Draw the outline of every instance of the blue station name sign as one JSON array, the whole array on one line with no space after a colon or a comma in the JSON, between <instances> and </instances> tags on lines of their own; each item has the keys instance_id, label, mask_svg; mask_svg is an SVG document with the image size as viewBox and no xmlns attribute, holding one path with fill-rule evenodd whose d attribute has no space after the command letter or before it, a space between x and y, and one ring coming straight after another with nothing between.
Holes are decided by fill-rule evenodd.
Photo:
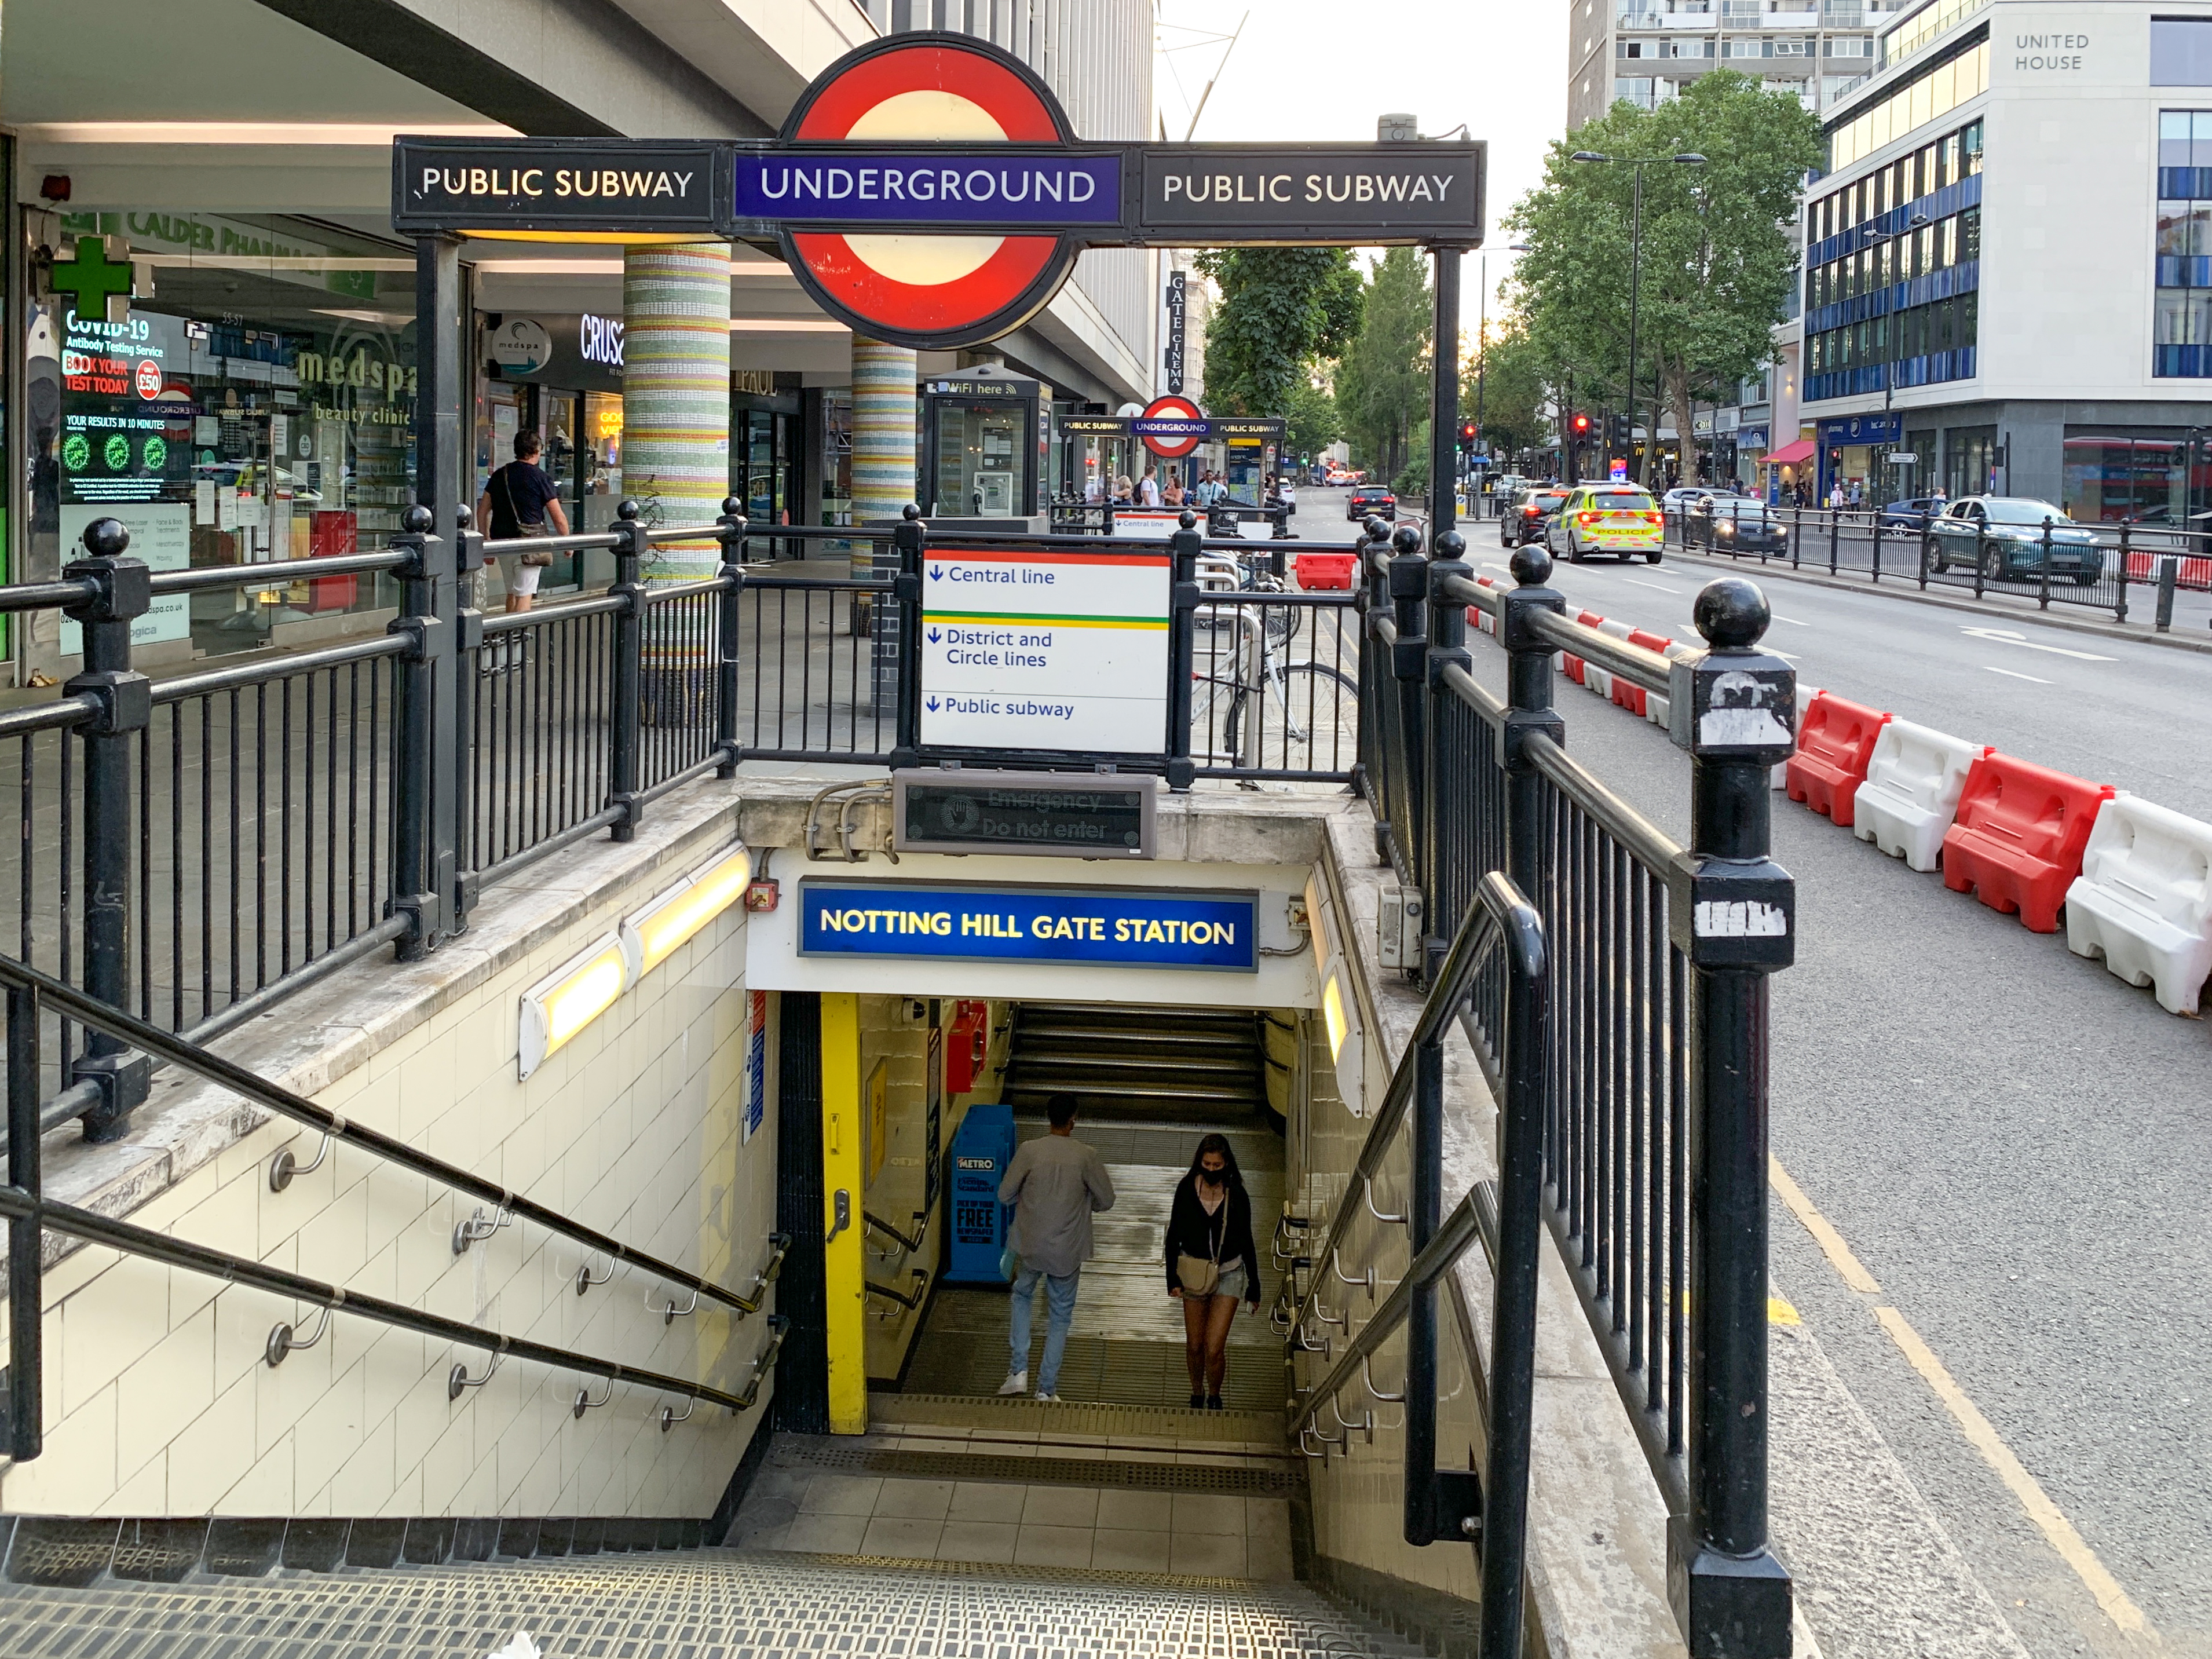
<instances>
[{"instance_id":1,"label":"blue station name sign","mask_svg":"<svg viewBox=\"0 0 2212 1659\"><path fill-rule=\"evenodd\" d=\"M972 960L1256 973L1259 895L1254 891L1015 886L961 884L851 883L805 878L800 883L800 955Z\"/></svg>"}]
</instances>

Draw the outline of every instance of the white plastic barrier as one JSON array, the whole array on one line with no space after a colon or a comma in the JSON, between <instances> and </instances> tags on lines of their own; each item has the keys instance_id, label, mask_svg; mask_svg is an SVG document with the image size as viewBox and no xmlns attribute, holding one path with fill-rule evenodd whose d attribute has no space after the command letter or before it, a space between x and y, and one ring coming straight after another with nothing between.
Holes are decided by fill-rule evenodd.
<instances>
[{"instance_id":1,"label":"white plastic barrier","mask_svg":"<svg viewBox=\"0 0 2212 1659\"><path fill-rule=\"evenodd\" d=\"M2121 794L2104 804L2090 832L2081 875L2068 889L2065 908L2069 948L2084 957L2102 955L2110 971L2135 986L2152 985L2160 1005L2173 1013L2194 1016L2212 963L2212 826L2132 795Z\"/></svg>"},{"instance_id":2,"label":"white plastic barrier","mask_svg":"<svg viewBox=\"0 0 2212 1659\"><path fill-rule=\"evenodd\" d=\"M1604 700L1610 702L1612 691L1612 677L1609 672L1593 663L1585 661L1583 685L1585 689Z\"/></svg>"},{"instance_id":3,"label":"white plastic barrier","mask_svg":"<svg viewBox=\"0 0 2212 1659\"><path fill-rule=\"evenodd\" d=\"M1892 719L1884 725L1876 737L1865 781L1855 798L1853 834L1923 873L1935 871L1945 833L1951 825L1972 762L1990 750L1915 723Z\"/></svg>"},{"instance_id":4,"label":"white plastic barrier","mask_svg":"<svg viewBox=\"0 0 2212 1659\"><path fill-rule=\"evenodd\" d=\"M1646 718L1662 729L1668 729L1670 724L1671 700L1670 696L1656 692L1648 692L1646 699ZM1663 653L1670 662L1697 654L1697 648L1671 640L1666 645Z\"/></svg>"},{"instance_id":5,"label":"white plastic barrier","mask_svg":"<svg viewBox=\"0 0 2212 1659\"><path fill-rule=\"evenodd\" d=\"M1820 694L1820 689L1808 687L1801 682L1797 686L1796 695L1796 729L1802 736L1805 718L1810 702ZM1776 763L1770 772L1770 787L1775 790L1786 790L1788 761Z\"/></svg>"},{"instance_id":6,"label":"white plastic barrier","mask_svg":"<svg viewBox=\"0 0 2212 1659\"><path fill-rule=\"evenodd\" d=\"M1634 629L1631 623L1607 619L1602 619L1596 625L1599 630L1626 641Z\"/></svg>"}]
</instances>

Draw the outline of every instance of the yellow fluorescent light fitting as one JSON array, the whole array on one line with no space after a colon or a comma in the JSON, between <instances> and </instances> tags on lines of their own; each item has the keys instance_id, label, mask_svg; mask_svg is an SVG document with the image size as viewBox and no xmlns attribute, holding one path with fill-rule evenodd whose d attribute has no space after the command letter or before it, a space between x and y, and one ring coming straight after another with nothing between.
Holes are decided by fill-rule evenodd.
<instances>
[{"instance_id":1,"label":"yellow fluorescent light fitting","mask_svg":"<svg viewBox=\"0 0 2212 1659\"><path fill-rule=\"evenodd\" d=\"M617 999L631 980L627 954L618 936L610 933L526 991L520 1000L520 1076L526 1079L551 1055Z\"/></svg>"},{"instance_id":2,"label":"yellow fluorescent light fitting","mask_svg":"<svg viewBox=\"0 0 2212 1659\"><path fill-rule=\"evenodd\" d=\"M634 981L661 963L742 896L751 877L750 852L742 845L727 851L622 921L620 933Z\"/></svg>"}]
</instances>

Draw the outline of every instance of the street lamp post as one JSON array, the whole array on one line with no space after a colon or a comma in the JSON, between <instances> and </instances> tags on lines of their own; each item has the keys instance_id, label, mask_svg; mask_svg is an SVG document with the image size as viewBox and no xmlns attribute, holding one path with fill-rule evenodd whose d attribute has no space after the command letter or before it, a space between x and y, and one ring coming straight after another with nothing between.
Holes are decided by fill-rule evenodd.
<instances>
[{"instance_id":1,"label":"street lamp post","mask_svg":"<svg viewBox=\"0 0 2212 1659\"><path fill-rule=\"evenodd\" d=\"M1618 158L1585 150L1574 152L1570 160L1577 163L1617 164L1630 167L1632 175L1632 273L1627 367L1631 437L1637 408L1636 387L1640 269L1640 227L1643 168L1648 165L1666 164L1704 166L1706 157L1689 151L1662 158ZM1647 467L1656 441L1656 412L1645 453ZM1694 450L1693 436L1690 447Z\"/></svg>"},{"instance_id":2,"label":"street lamp post","mask_svg":"<svg viewBox=\"0 0 2212 1659\"><path fill-rule=\"evenodd\" d=\"M1489 289L1486 276L1486 252L1479 258L1479 278L1481 287L1479 307L1478 345L1478 392L1475 424L1477 442L1484 440L1486 389L1486 306ZM1507 250L1516 253L1530 250L1530 244L1513 244ZM1469 465L1470 509L1473 508L1473 467Z\"/></svg>"}]
</instances>

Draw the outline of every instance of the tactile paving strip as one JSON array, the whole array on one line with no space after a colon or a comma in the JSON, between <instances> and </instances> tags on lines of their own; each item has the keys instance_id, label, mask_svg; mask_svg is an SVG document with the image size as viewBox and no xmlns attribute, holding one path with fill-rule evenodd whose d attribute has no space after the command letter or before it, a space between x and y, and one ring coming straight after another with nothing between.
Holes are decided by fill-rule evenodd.
<instances>
[{"instance_id":1,"label":"tactile paving strip","mask_svg":"<svg viewBox=\"0 0 2212 1659\"><path fill-rule=\"evenodd\" d=\"M550 1659L811 1659L833 1653L887 1659L1301 1659L1312 1656L1405 1659L1420 1652L1304 1588L1139 1574L704 1550L656 1556L195 1583L160 1589L10 1589L0 1594L0 1652L17 1659L386 1659L386 1656L485 1656L525 1631Z\"/></svg>"},{"instance_id":2,"label":"tactile paving strip","mask_svg":"<svg viewBox=\"0 0 2212 1659\"><path fill-rule=\"evenodd\" d=\"M1175 1407L1042 1401L1018 1396L988 1397L872 1391L868 1400L872 1427L933 1425L971 1428L1000 1427L1026 1432L1048 1429L1088 1436L1145 1436L1256 1443L1285 1443L1284 1416L1274 1411L1205 1412Z\"/></svg>"}]
</instances>

